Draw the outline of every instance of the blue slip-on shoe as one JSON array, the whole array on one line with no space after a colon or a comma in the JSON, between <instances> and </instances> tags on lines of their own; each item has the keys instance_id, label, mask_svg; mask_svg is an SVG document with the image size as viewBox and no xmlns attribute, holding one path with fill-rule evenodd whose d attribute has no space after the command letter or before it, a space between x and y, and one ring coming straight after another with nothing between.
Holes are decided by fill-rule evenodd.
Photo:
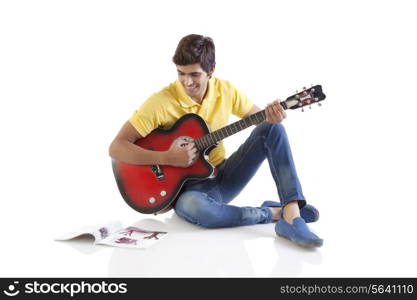
<instances>
[{"instance_id":1,"label":"blue slip-on shoe","mask_svg":"<svg viewBox=\"0 0 417 300\"><path fill-rule=\"evenodd\" d=\"M319 247L323 245L323 240L316 235L310 231L303 218L298 217L293 219L293 224L287 223L282 216L278 221L275 226L275 231L278 236L283 237L292 241L301 246L306 247Z\"/></svg>"},{"instance_id":2,"label":"blue slip-on shoe","mask_svg":"<svg viewBox=\"0 0 417 300\"><path fill-rule=\"evenodd\" d=\"M319 219L319 212L314 206L307 204L302 208L300 209L300 213L301 217L305 220L306 223L310 223L315 222ZM281 207L281 203L276 201L266 201L262 203L261 207Z\"/></svg>"}]
</instances>

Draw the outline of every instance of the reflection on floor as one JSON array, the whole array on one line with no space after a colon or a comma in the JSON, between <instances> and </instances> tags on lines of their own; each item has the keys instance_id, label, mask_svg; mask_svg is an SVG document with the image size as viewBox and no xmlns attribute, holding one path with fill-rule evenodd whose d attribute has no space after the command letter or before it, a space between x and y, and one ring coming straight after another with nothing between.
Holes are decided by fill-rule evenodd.
<instances>
[{"instance_id":1,"label":"reflection on floor","mask_svg":"<svg viewBox=\"0 0 417 300\"><path fill-rule=\"evenodd\" d=\"M141 250L114 248L110 257L109 266L109 277L263 277L286 276L300 276L304 264L321 265L321 254L319 249L309 249L301 248L284 239L277 238L274 231L274 224L266 224L231 228L213 229L206 229L187 223L173 213L163 221L152 218L144 218L131 225L146 229L167 231L169 235L148 249ZM100 250L104 246L92 245L91 240L79 239L65 243L88 255Z\"/></svg>"}]
</instances>

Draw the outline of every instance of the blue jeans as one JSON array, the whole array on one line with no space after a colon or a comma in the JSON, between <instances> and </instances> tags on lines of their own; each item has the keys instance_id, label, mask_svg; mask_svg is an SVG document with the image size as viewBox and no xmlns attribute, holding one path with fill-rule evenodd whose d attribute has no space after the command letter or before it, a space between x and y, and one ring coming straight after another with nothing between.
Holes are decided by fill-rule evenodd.
<instances>
[{"instance_id":1,"label":"blue jeans","mask_svg":"<svg viewBox=\"0 0 417 300\"><path fill-rule=\"evenodd\" d=\"M177 200L174 208L177 215L194 224L210 228L238 226L272 222L272 213L269 208L251 207L237 207L229 204L247 184L259 168L266 157L275 183L280 200L283 205L291 201L297 200L300 208L307 205L296 172L287 135L282 124L264 122L256 127L244 143L227 159L218 166L218 173L215 178L202 180L194 180L186 182L182 193Z\"/></svg>"}]
</instances>

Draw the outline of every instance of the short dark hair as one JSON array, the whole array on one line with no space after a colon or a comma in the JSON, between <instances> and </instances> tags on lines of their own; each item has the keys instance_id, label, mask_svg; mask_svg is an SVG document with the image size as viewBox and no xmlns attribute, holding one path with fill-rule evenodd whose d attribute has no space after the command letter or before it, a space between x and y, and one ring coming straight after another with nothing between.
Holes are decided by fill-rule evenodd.
<instances>
[{"instance_id":1,"label":"short dark hair","mask_svg":"<svg viewBox=\"0 0 417 300\"><path fill-rule=\"evenodd\" d=\"M210 37L195 34L191 34L182 38L179 43L176 50L172 60L176 65L180 65L182 66L192 64L199 63L201 67L205 72L209 73L214 70L215 64L215 47L213 41Z\"/></svg>"}]
</instances>

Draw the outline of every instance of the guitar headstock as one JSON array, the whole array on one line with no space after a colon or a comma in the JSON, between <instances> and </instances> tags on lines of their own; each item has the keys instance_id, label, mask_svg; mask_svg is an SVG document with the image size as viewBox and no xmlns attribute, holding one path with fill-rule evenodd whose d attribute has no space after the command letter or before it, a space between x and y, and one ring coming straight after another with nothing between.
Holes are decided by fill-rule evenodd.
<instances>
[{"instance_id":1,"label":"guitar headstock","mask_svg":"<svg viewBox=\"0 0 417 300\"><path fill-rule=\"evenodd\" d=\"M304 87L302 91L295 94L289 97L280 104L286 109L295 109L302 108L305 106L317 103L321 105L319 102L324 100L326 97L322 90L322 85L316 85L309 88L308 89Z\"/></svg>"}]
</instances>

